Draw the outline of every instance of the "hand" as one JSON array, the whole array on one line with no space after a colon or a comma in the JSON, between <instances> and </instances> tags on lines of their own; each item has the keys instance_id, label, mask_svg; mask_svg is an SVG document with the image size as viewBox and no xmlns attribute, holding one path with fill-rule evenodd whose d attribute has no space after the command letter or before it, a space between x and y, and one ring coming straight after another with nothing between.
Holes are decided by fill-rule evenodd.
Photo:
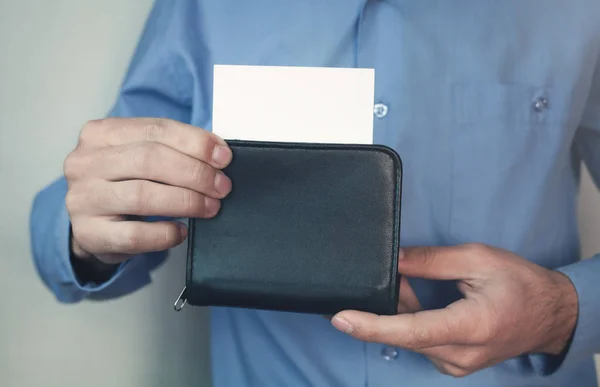
<instances>
[{"instance_id":1,"label":"hand","mask_svg":"<svg viewBox=\"0 0 600 387\"><path fill-rule=\"evenodd\" d=\"M543 268L504 250L474 244L455 247L421 248L405 249L399 261L399 272L407 276L443 280L458 280L458 287L465 297L440 310L421 311L393 316L382 316L356 311L343 311L334 316L332 323L338 329L364 341L376 342L407 349L426 355L444 373L460 377L519 355L529 353L559 354L566 346L575 326L578 313L578 301L576 291L568 278L561 273Z\"/></svg>"},{"instance_id":2,"label":"hand","mask_svg":"<svg viewBox=\"0 0 600 387\"><path fill-rule=\"evenodd\" d=\"M146 216L210 218L216 215L220 208L220 200L231 191L231 180L219 170L229 164L232 157L231 150L223 140L207 131L174 121L162 119L133 118L129 119L111 118L87 123L81 132L77 148L65 159L64 174L68 183L66 202L72 225L72 248L75 255L83 260L92 257L104 263L119 263L136 254L165 250L181 243L187 237L187 229L183 224L168 221L146 222L135 220L136 216Z\"/></svg>"}]
</instances>

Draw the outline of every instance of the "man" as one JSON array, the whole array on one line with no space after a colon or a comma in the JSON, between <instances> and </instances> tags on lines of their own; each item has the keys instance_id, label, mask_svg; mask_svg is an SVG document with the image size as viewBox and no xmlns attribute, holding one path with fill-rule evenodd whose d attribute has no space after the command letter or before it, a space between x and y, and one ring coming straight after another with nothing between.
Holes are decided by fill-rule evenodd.
<instances>
[{"instance_id":1,"label":"man","mask_svg":"<svg viewBox=\"0 0 600 387\"><path fill-rule=\"evenodd\" d=\"M374 141L394 147L402 157L405 169L400 270L403 275L399 316L383 317L344 310L329 321L321 316L222 308L212 309L213 377L216 386L432 386L596 386L592 355L600 349L599 256L580 262L576 209L580 163L584 160L598 184L600 178L600 3L594 0L497 2L476 0L455 1L365 0L296 1L161 1L156 2L110 117L84 125L78 146L65 160L65 176L40 192L34 203L31 226L34 256L41 277L61 302L77 302L85 298L106 299L138 290L150 281L148 274L165 256L160 253L186 240L187 228L164 218L213 217L233 184L221 171L232 157L224 141L211 133L212 64L290 65L375 68ZM156 222L143 222L143 218L161 216Z\"/></svg>"}]
</instances>

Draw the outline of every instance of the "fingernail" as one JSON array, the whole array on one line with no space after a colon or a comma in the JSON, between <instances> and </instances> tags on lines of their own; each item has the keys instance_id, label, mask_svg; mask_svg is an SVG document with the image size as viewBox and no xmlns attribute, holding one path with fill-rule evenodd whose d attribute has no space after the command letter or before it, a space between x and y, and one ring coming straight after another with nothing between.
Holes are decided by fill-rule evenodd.
<instances>
[{"instance_id":1,"label":"fingernail","mask_svg":"<svg viewBox=\"0 0 600 387\"><path fill-rule=\"evenodd\" d=\"M209 218L215 216L217 213L220 207L220 201L216 199L209 197L205 197L205 217Z\"/></svg>"},{"instance_id":2,"label":"fingernail","mask_svg":"<svg viewBox=\"0 0 600 387\"><path fill-rule=\"evenodd\" d=\"M347 334L351 334L354 330L354 328L348 321L343 318L337 316L332 319L332 323L335 328Z\"/></svg>"},{"instance_id":3,"label":"fingernail","mask_svg":"<svg viewBox=\"0 0 600 387\"><path fill-rule=\"evenodd\" d=\"M182 241L186 239L188 235L188 231L187 227L183 224L180 223L179 226L180 233Z\"/></svg>"},{"instance_id":4,"label":"fingernail","mask_svg":"<svg viewBox=\"0 0 600 387\"><path fill-rule=\"evenodd\" d=\"M405 256L405 254L403 249L400 249L399 251L399 255L398 259L400 260L404 258Z\"/></svg>"},{"instance_id":5,"label":"fingernail","mask_svg":"<svg viewBox=\"0 0 600 387\"><path fill-rule=\"evenodd\" d=\"M232 155L230 148L226 146L222 145L216 145L213 151L213 153L212 158L214 163L220 166L224 166L228 164L231 159Z\"/></svg>"},{"instance_id":6,"label":"fingernail","mask_svg":"<svg viewBox=\"0 0 600 387\"><path fill-rule=\"evenodd\" d=\"M215 176L214 185L215 190L221 194L224 195L228 194L231 190L232 185L231 181L223 172L219 171L218 171Z\"/></svg>"}]
</instances>

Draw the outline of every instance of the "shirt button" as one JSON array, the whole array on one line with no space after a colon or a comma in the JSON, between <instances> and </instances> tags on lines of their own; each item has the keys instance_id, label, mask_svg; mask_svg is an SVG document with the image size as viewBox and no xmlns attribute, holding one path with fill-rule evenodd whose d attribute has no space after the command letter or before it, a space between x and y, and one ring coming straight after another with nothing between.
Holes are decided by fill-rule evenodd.
<instances>
[{"instance_id":1,"label":"shirt button","mask_svg":"<svg viewBox=\"0 0 600 387\"><path fill-rule=\"evenodd\" d=\"M543 97L539 97L534 101L532 106L534 111L539 112L545 111L548 106L548 101L547 99Z\"/></svg>"},{"instance_id":2,"label":"shirt button","mask_svg":"<svg viewBox=\"0 0 600 387\"><path fill-rule=\"evenodd\" d=\"M375 117L380 119L385 117L387 115L388 111L388 106L382 103L377 103L374 105L373 112Z\"/></svg>"},{"instance_id":3,"label":"shirt button","mask_svg":"<svg viewBox=\"0 0 600 387\"><path fill-rule=\"evenodd\" d=\"M381 352L382 357L386 360L389 361L395 360L398 356L399 352L396 348L392 347L384 347Z\"/></svg>"}]
</instances>

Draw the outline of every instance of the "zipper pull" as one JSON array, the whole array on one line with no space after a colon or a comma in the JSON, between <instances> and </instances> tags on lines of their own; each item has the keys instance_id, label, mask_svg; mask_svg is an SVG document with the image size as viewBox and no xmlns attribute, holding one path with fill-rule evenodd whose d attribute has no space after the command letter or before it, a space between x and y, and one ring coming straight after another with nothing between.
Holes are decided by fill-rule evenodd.
<instances>
[{"instance_id":1,"label":"zipper pull","mask_svg":"<svg viewBox=\"0 0 600 387\"><path fill-rule=\"evenodd\" d=\"M186 292L186 288L185 286L176 300L174 304L174 310L178 312L179 311L181 311L186 304L187 303Z\"/></svg>"}]
</instances>

